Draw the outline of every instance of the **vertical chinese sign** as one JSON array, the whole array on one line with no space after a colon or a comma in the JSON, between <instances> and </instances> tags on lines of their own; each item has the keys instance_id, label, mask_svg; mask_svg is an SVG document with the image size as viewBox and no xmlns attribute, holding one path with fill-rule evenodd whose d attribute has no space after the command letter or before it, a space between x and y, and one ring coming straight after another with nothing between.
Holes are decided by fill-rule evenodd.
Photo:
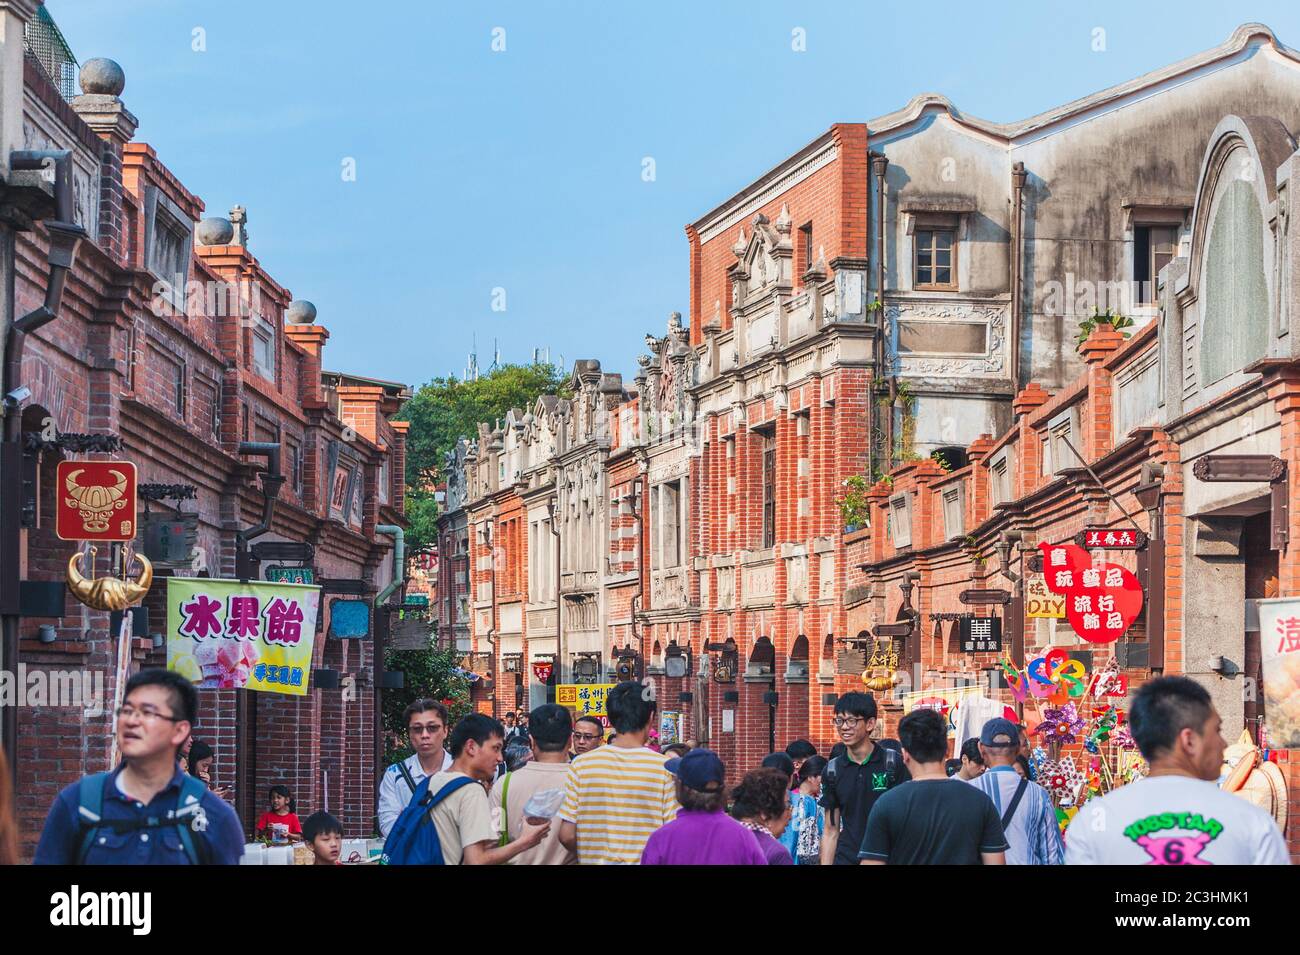
<instances>
[{"instance_id":1,"label":"vertical chinese sign","mask_svg":"<svg viewBox=\"0 0 1300 955\"><path fill-rule=\"evenodd\" d=\"M307 692L320 598L319 587L293 584L194 578L168 578L167 603L168 630L167 645L168 668L184 675L200 688L241 688L304 696Z\"/></svg>"},{"instance_id":2,"label":"vertical chinese sign","mask_svg":"<svg viewBox=\"0 0 1300 955\"><path fill-rule=\"evenodd\" d=\"M1300 746L1300 598L1259 599L1260 627L1264 712L1269 744L1272 748L1291 748Z\"/></svg>"}]
</instances>

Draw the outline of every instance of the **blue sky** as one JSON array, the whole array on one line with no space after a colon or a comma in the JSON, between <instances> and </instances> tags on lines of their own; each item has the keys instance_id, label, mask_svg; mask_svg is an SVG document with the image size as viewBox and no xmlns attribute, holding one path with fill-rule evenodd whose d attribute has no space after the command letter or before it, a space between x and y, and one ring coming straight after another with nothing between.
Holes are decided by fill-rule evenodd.
<instances>
[{"instance_id":1,"label":"blue sky","mask_svg":"<svg viewBox=\"0 0 1300 955\"><path fill-rule=\"evenodd\" d=\"M1300 46L1300 9L1284 3L1236 5L1119 3L1061 4L703 2L503 2L274 0L47 0L78 60L107 55L122 64L128 78L123 100L142 122L138 134L216 216L238 203L248 209L250 249L282 284L315 303L330 334L326 367L415 384L462 369L475 335L481 368L490 365L495 338L503 361L530 360L534 348L549 348L553 361L593 357L629 378L647 330L661 335L669 311L687 313L688 263L684 227L838 121L861 122L898 108L920 91L944 92L966 113L1001 122L1022 118L1218 44L1241 22L1262 20L1288 45ZM794 29L804 30L806 50L792 50ZM654 181L643 180L644 158L654 159ZM494 29L504 29L504 51L493 51ZM504 289L505 311L493 311L495 289ZM1104 29L1105 51L1093 50L1097 27ZM348 159L355 161L355 182L342 175Z\"/></svg>"}]
</instances>

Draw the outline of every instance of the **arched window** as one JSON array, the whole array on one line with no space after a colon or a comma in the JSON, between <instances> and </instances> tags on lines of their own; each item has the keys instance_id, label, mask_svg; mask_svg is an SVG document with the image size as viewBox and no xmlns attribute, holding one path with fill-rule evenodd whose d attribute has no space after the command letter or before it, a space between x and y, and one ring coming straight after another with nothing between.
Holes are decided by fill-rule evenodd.
<instances>
[{"instance_id":1,"label":"arched window","mask_svg":"<svg viewBox=\"0 0 1300 955\"><path fill-rule=\"evenodd\" d=\"M1239 177L1231 180L1220 188L1206 247L1203 284L1204 292L1203 326L1199 354L1203 386L1211 385L1266 355L1270 325L1270 312L1263 243L1264 226L1258 198L1251 182ZM1232 152L1225 162L1225 171L1244 167L1248 154L1243 148Z\"/></svg>"}]
</instances>

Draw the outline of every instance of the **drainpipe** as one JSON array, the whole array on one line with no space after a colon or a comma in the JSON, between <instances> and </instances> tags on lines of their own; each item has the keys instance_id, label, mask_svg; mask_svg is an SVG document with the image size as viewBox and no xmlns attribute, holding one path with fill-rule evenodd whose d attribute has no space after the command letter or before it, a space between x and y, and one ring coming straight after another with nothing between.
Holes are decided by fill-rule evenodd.
<instances>
[{"instance_id":1,"label":"drainpipe","mask_svg":"<svg viewBox=\"0 0 1300 955\"><path fill-rule=\"evenodd\" d=\"M1011 307L1009 336L1011 345L1010 372L1014 393L1020 389L1020 331L1023 320L1022 251L1023 192L1026 180L1026 170L1023 162L1016 162L1012 169L1011 239L1012 243L1011 268Z\"/></svg>"},{"instance_id":2,"label":"drainpipe","mask_svg":"<svg viewBox=\"0 0 1300 955\"><path fill-rule=\"evenodd\" d=\"M643 449L636 452L641 467L637 475L636 486L632 499L632 510L637 526L637 549L638 557L637 580L637 590L630 600L631 614L630 626L632 638L636 643L636 649L640 650L640 636L637 629L637 613L644 596L645 547L642 546L643 526L643 513L637 502L642 500L643 478L648 472L648 455Z\"/></svg>"},{"instance_id":3,"label":"drainpipe","mask_svg":"<svg viewBox=\"0 0 1300 955\"><path fill-rule=\"evenodd\" d=\"M393 581L374 598L374 605L376 609L382 607L387 600L405 581L404 571L405 565L405 553L404 530L400 526L394 525L380 524L375 526L375 532L395 537L395 547L393 557Z\"/></svg>"},{"instance_id":4,"label":"drainpipe","mask_svg":"<svg viewBox=\"0 0 1300 955\"><path fill-rule=\"evenodd\" d=\"M266 469L262 473L262 486L264 497L262 521L255 526L238 530L236 536L237 578L246 583L251 576L251 562L248 551L248 542L266 533L271 529L276 501L285 479L281 471L281 445L277 442L260 442L242 441L238 446L237 452L242 455L265 457L267 461Z\"/></svg>"},{"instance_id":5,"label":"drainpipe","mask_svg":"<svg viewBox=\"0 0 1300 955\"><path fill-rule=\"evenodd\" d=\"M383 771L384 723L381 674L386 671L386 645L390 627L390 618L386 618L382 626L374 626L374 641L373 654L374 726L376 786ZM393 580L374 598L373 605L376 614L387 613L383 608L387 599L404 584L405 552L404 529L396 525L376 524L375 533L393 536L395 541L393 556Z\"/></svg>"},{"instance_id":6,"label":"drainpipe","mask_svg":"<svg viewBox=\"0 0 1300 955\"><path fill-rule=\"evenodd\" d=\"M22 355L26 337L58 317L68 272L73 265L85 229L75 223L70 150L11 151L9 164L12 171L54 169L55 219L45 221L48 237L46 294L41 306L15 320L15 237L12 223L0 224L0 299L6 331L4 352L0 357L0 429L5 447L1 478L10 491L0 509L0 571L10 577L0 587L16 603L17 599L21 543L21 451L17 448L21 437L21 381ZM11 782L17 783L18 726L16 706L0 707L0 744L8 755ZM19 657L18 616L16 612L0 617L0 665L16 672Z\"/></svg>"},{"instance_id":7,"label":"drainpipe","mask_svg":"<svg viewBox=\"0 0 1300 955\"><path fill-rule=\"evenodd\" d=\"M892 467L893 441L893 400L896 395L892 379L892 370L886 367L884 297L885 293L886 215L886 174L889 162L885 154L872 152L870 156L871 168L876 181L877 251L876 278L877 300L881 306L876 313L876 322L873 363L873 382L870 407L868 412L869 422L876 423L881 415L876 400L876 385L883 379L888 379L891 399L885 422L885 448L882 461L878 462L875 447L875 427L868 443L868 466L873 475L878 463L884 473Z\"/></svg>"},{"instance_id":8,"label":"drainpipe","mask_svg":"<svg viewBox=\"0 0 1300 955\"><path fill-rule=\"evenodd\" d=\"M555 540L555 588L557 645L556 662L557 671L552 682L556 683L565 682L565 668L568 660L564 629L561 589L560 585L562 573L561 562L562 555L561 546L561 534L559 528L559 515L560 509L558 504L559 484L559 469L557 464L555 481L556 485L554 497L547 505L550 519L550 531Z\"/></svg>"}]
</instances>

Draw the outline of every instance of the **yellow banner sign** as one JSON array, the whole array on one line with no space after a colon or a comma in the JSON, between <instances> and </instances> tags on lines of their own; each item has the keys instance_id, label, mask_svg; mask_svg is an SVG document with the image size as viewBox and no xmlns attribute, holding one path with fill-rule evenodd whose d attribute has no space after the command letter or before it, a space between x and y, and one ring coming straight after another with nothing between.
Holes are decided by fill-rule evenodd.
<instances>
[{"instance_id":1,"label":"yellow banner sign","mask_svg":"<svg viewBox=\"0 0 1300 955\"><path fill-rule=\"evenodd\" d=\"M321 590L318 586L233 580L172 577L167 580L167 668L180 673L201 689L241 688L293 695L307 694Z\"/></svg>"},{"instance_id":2,"label":"yellow banner sign","mask_svg":"<svg viewBox=\"0 0 1300 955\"><path fill-rule=\"evenodd\" d=\"M1047 588L1044 578L1040 575L1033 575L1026 580L1025 605L1027 618L1039 618L1062 619L1066 617L1064 595L1054 593Z\"/></svg>"},{"instance_id":3,"label":"yellow banner sign","mask_svg":"<svg viewBox=\"0 0 1300 955\"><path fill-rule=\"evenodd\" d=\"M604 724L606 715L605 706L605 697L616 684L558 684L556 688L556 703L571 709L576 717L587 715L601 717Z\"/></svg>"}]
</instances>

